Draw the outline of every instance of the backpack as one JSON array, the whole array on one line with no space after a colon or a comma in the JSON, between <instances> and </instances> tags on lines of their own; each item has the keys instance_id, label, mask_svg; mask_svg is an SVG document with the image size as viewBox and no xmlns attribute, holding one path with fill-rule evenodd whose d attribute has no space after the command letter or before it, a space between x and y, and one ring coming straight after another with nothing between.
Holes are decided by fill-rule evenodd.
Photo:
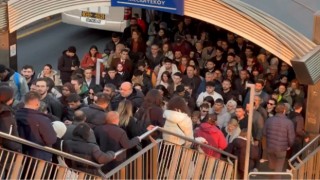
<instances>
[{"instance_id":1,"label":"backpack","mask_svg":"<svg viewBox=\"0 0 320 180\"><path fill-rule=\"evenodd\" d=\"M15 72L14 75L13 79L15 83L16 87L17 85L18 95L18 99L20 100L21 99L20 84L19 75L20 77L19 73Z\"/></svg>"}]
</instances>

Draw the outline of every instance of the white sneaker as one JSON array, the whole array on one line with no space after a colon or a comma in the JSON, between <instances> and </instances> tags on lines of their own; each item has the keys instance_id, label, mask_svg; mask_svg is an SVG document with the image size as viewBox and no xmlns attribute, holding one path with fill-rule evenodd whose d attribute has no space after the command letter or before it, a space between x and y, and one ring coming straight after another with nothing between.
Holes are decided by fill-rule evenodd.
<instances>
[{"instance_id":1,"label":"white sneaker","mask_svg":"<svg viewBox=\"0 0 320 180\"><path fill-rule=\"evenodd\" d=\"M255 168L251 171L254 172L258 172L260 171L256 168Z\"/></svg>"}]
</instances>

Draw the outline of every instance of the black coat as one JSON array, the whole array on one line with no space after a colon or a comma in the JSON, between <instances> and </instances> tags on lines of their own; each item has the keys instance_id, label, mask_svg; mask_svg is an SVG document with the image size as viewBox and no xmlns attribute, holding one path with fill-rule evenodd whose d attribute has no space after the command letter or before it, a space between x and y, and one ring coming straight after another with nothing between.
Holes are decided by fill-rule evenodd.
<instances>
[{"instance_id":1,"label":"black coat","mask_svg":"<svg viewBox=\"0 0 320 180\"><path fill-rule=\"evenodd\" d=\"M79 67L80 63L78 56L76 55L72 57L67 56L66 53L66 49L64 52L63 50L62 56L59 58L58 63L58 69L60 72L60 78L64 84L64 82L70 82L71 80L71 76L73 72L73 70L71 70L71 67L75 67L75 66Z\"/></svg>"},{"instance_id":2,"label":"black coat","mask_svg":"<svg viewBox=\"0 0 320 180\"><path fill-rule=\"evenodd\" d=\"M62 118L63 111L63 107L59 100L52 96L53 95L47 94L47 96L43 99L41 100L46 103L48 111L48 112L57 117L60 119Z\"/></svg>"},{"instance_id":3,"label":"black coat","mask_svg":"<svg viewBox=\"0 0 320 180\"><path fill-rule=\"evenodd\" d=\"M139 125L135 122L137 121L134 117L130 117L129 122L127 126L121 126L122 129L126 132L129 139L132 139L133 138L141 135L147 131L147 129L143 127L137 126Z\"/></svg>"},{"instance_id":4,"label":"black coat","mask_svg":"<svg viewBox=\"0 0 320 180\"><path fill-rule=\"evenodd\" d=\"M98 145L97 145L93 143L86 142L86 141L78 137L75 137L71 140L67 140L63 142L63 150L69 153L82 158L101 164L105 164L113 160L114 156L114 152L108 151L101 151ZM69 167L82 171L98 175L97 169L91 166L86 165L82 163L79 163L75 161L66 161L69 166Z\"/></svg>"},{"instance_id":5,"label":"black coat","mask_svg":"<svg viewBox=\"0 0 320 180\"><path fill-rule=\"evenodd\" d=\"M114 103L117 103L113 105L116 107L117 110L119 102L125 99L130 100L132 102L133 108L133 112L136 112L137 109L140 108L144 100L144 96L142 92L141 91L137 91L137 90L133 88L133 90L131 94L127 97L125 98L123 97L119 94L117 94L114 98Z\"/></svg>"},{"instance_id":6,"label":"black coat","mask_svg":"<svg viewBox=\"0 0 320 180\"><path fill-rule=\"evenodd\" d=\"M81 110L85 113L87 121L86 122L91 128L95 128L93 127L105 124L106 111L100 107L95 104L92 104L87 107L86 107L79 109Z\"/></svg>"},{"instance_id":7,"label":"black coat","mask_svg":"<svg viewBox=\"0 0 320 180\"><path fill-rule=\"evenodd\" d=\"M4 104L0 104L0 130L1 132L11 134L11 135L19 137L16 120L15 119L14 114L11 108L11 107L8 106ZM2 138L0 138L0 146L7 149L15 151L21 152L22 148L21 144L17 143L13 141Z\"/></svg>"},{"instance_id":8,"label":"black coat","mask_svg":"<svg viewBox=\"0 0 320 180\"><path fill-rule=\"evenodd\" d=\"M139 139L136 137L130 140L127 135L125 131L120 127L116 125L110 124L106 124L102 126L97 126L94 130L97 142L100 147L102 151L106 152L107 151L111 151L115 152L123 148L128 149L129 149L139 144ZM103 169L105 171L111 170L122 162L126 159L126 155L127 154L123 153L117 157L113 162L106 165Z\"/></svg>"},{"instance_id":9,"label":"black coat","mask_svg":"<svg viewBox=\"0 0 320 180\"><path fill-rule=\"evenodd\" d=\"M52 125L51 124L51 120L44 114L36 110L26 108L22 108L18 110L17 109L16 116L17 123L18 125L18 129L20 137L43 146L47 146L51 147L56 141L57 137ZM27 146L23 146L23 150L29 155L34 157L48 161L51 161L52 155L50 153L33 148Z\"/></svg>"}]
</instances>

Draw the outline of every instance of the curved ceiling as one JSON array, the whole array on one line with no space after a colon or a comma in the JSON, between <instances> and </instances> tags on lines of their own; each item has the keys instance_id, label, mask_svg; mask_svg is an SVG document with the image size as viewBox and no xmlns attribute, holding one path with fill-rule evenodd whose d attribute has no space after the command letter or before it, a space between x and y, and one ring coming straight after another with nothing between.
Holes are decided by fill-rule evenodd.
<instances>
[{"instance_id":1,"label":"curved ceiling","mask_svg":"<svg viewBox=\"0 0 320 180\"><path fill-rule=\"evenodd\" d=\"M230 0L185 0L185 15L205 21L209 23L214 24L237 34L257 44L291 65L291 60L295 58L300 58L316 47L316 44L301 34L269 15L247 4L240 1Z\"/></svg>"},{"instance_id":2,"label":"curved ceiling","mask_svg":"<svg viewBox=\"0 0 320 180\"><path fill-rule=\"evenodd\" d=\"M280 21L258 9L241 1L235 0L185 0L185 15L202 20L221 27L237 34L257 44L291 65L291 60L302 57L316 47L316 44L304 36ZM30 3L30 1L22 0L8 0L9 22L9 28L10 32L15 31L24 26L42 18L59 13L70 10L86 7L104 5L110 5L110 0L55 0L37 1L37 3Z\"/></svg>"}]
</instances>

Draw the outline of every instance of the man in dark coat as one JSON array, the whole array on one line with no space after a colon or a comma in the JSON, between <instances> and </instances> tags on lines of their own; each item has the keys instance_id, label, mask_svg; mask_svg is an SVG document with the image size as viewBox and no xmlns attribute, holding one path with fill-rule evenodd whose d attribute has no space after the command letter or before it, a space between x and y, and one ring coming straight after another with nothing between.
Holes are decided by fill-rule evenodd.
<instances>
[{"instance_id":1,"label":"man in dark coat","mask_svg":"<svg viewBox=\"0 0 320 180\"><path fill-rule=\"evenodd\" d=\"M50 94L48 92L49 88L47 80L44 78L38 78L36 84L37 90L41 97L41 102L42 100L45 104L46 103L48 110L49 113L59 118L60 120L62 117L63 109L62 105L58 99L57 99Z\"/></svg>"},{"instance_id":2,"label":"man in dark coat","mask_svg":"<svg viewBox=\"0 0 320 180\"><path fill-rule=\"evenodd\" d=\"M51 124L51 120L44 114L38 111L40 104L40 100L41 96L36 92L30 92L25 95L25 104L24 108L19 109L16 113L16 118L18 126L18 129L20 137L43 146L52 146L56 142L57 138L56 134ZM31 156L48 161L51 161L52 157L50 153L27 146L22 146L25 153Z\"/></svg>"},{"instance_id":3,"label":"man in dark coat","mask_svg":"<svg viewBox=\"0 0 320 180\"><path fill-rule=\"evenodd\" d=\"M62 81L63 84L67 82L70 82L73 71L79 68L80 62L78 57L76 54L76 49L74 46L70 46L67 50L63 51L62 56L59 58L58 63L58 69L60 72L60 77Z\"/></svg>"},{"instance_id":4,"label":"man in dark coat","mask_svg":"<svg viewBox=\"0 0 320 180\"><path fill-rule=\"evenodd\" d=\"M65 135L63 136L63 140L72 140L74 136L73 137L73 132L77 125L81 124L82 123L86 123L86 116L83 111L79 110L78 110L74 112L74 117L72 123L67 126L67 129ZM93 131L90 127L90 134L89 132L88 142L97 144L96 143L96 139Z\"/></svg>"},{"instance_id":5,"label":"man in dark coat","mask_svg":"<svg viewBox=\"0 0 320 180\"><path fill-rule=\"evenodd\" d=\"M277 172L282 172L285 161L287 151L294 143L295 139L295 135L294 126L291 120L286 117L286 107L284 103L279 103L276 107L275 112L276 110L276 115L267 119L263 129L263 135L266 136L267 144L267 154L269 162L269 168ZM275 179L280 179L280 176L274 176Z\"/></svg>"},{"instance_id":6,"label":"man in dark coat","mask_svg":"<svg viewBox=\"0 0 320 180\"><path fill-rule=\"evenodd\" d=\"M4 85L0 87L0 131L4 133L11 134L11 135L19 137L16 120L14 116L14 114L13 110L11 106L14 100L13 99L14 93L13 89L9 86ZM15 142L7 139L1 138L0 139L0 146L13 151L21 152L22 149L21 144Z\"/></svg>"},{"instance_id":7,"label":"man in dark coat","mask_svg":"<svg viewBox=\"0 0 320 180\"><path fill-rule=\"evenodd\" d=\"M105 151L99 148L99 146L93 143L89 142L88 141L90 132L90 128L87 124L83 123L80 123L80 124L76 126L73 132L73 136L74 136L72 140L66 140L63 145L66 146L62 149L67 152L85 159L101 164L106 164L114 159L115 155L115 153L111 151ZM86 165L82 163L79 163L75 161L67 161L67 163L70 167L78 170L83 171L97 175L98 174L97 169L91 166Z\"/></svg>"},{"instance_id":8,"label":"man in dark coat","mask_svg":"<svg viewBox=\"0 0 320 180\"><path fill-rule=\"evenodd\" d=\"M94 96L96 97L95 102L87 107L82 108L79 110L82 110L85 114L87 118L87 122L91 128L95 129L95 126L97 126L105 124L105 112L106 112L110 102L110 97L107 95L101 92L99 93L98 93Z\"/></svg>"},{"instance_id":9,"label":"man in dark coat","mask_svg":"<svg viewBox=\"0 0 320 180\"><path fill-rule=\"evenodd\" d=\"M65 115L64 113L64 117L63 119L65 124L71 124L74 118L74 112L81 109L81 108L88 107L86 104L82 103L81 102L81 98L78 94L74 93L71 93L66 99L66 100L68 104L67 111Z\"/></svg>"},{"instance_id":10,"label":"man in dark coat","mask_svg":"<svg viewBox=\"0 0 320 180\"><path fill-rule=\"evenodd\" d=\"M131 101L133 106L133 111L131 112L136 112L137 109L142 105L144 98L143 92L135 90L130 82L123 82L120 87L119 92L120 92L119 95L116 96L118 97L114 97L117 99L117 108L119 103L119 102L124 99L130 100Z\"/></svg>"},{"instance_id":11,"label":"man in dark coat","mask_svg":"<svg viewBox=\"0 0 320 180\"><path fill-rule=\"evenodd\" d=\"M102 126L99 126L94 129L95 135L97 139L97 142L103 152L109 151L113 151L116 152L122 149L122 148L127 149L129 149L139 144L140 140L139 137L136 137L130 140L129 140L127 135L125 131L120 127L118 126L119 124L119 115L116 111L111 111L107 113L106 120L106 124ZM113 161L104 166L102 169L105 172L107 172L114 168L125 160L127 154L123 153L120 155Z\"/></svg>"}]
</instances>

